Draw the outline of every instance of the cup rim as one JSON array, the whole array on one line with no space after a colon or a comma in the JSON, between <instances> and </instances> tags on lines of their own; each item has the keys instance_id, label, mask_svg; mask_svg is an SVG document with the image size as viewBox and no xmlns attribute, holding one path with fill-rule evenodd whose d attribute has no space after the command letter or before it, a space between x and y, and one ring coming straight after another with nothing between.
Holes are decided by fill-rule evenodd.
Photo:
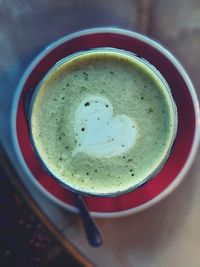
<instances>
[{"instance_id":1,"label":"cup rim","mask_svg":"<svg viewBox=\"0 0 200 267\"><path fill-rule=\"evenodd\" d=\"M176 139L178 124L177 108L174 100L169 86L167 82L160 72L150 63L146 60L142 58L131 52L122 49L106 47L99 47L73 53L63 58L57 62L49 69L45 75L34 89L31 99L28 114L28 123L30 141L34 152L36 156L40 162L45 171L62 186L75 193L80 194L84 196L105 197L114 197L129 193L139 188L147 183L155 177L163 167L167 161L173 149L173 146ZM151 173L146 177L142 180L124 190L117 191L109 193L95 193L84 191L77 189L65 182L61 179L49 169L38 150L34 140L31 124L32 124L32 118L33 106L38 94L39 94L42 84L51 73L53 71L58 67L70 60L76 58L85 54L98 53L96 52L107 53L111 52L124 55L132 58L148 68L152 73L154 75L161 81L169 98L173 111L174 118L173 125L173 133L171 137L169 146L166 152L156 168L152 169Z\"/></svg>"},{"instance_id":2,"label":"cup rim","mask_svg":"<svg viewBox=\"0 0 200 267\"><path fill-rule=\"evenodd\" d=\"M27 175L35 185L39 188L42 193L55 202L65 208L69 210L77 212L77 209L68 204L65 203L58 199L42 187L34 178L28 167L25 162L18 142L16 128L16 120L18 104L22 89L27 79L35 67L39 62L42 59L52 50L64 43L78 37L93 34L104 33L119 34L135 38L153 47L166 57L175 67L181 75L185 82L190 93L193 104L195 115L195 126L194 137L192 141L192 146L185 163L183 167L175 178L168 187L164 189L161 193L149 201L136 207L126 210L114 212L91 212L92 216L103 217L116 217L123 216L138 212L148 208L159 202L171 193L180 183L187 173L193 162L198 149L200 133L199 106L198 100L195 91L194 87L188 75L185 70L179 62L171 53L158 43L150 38L139 33L119 28L111 27L100 27L98 28L93 28L79 31L68 35L63 37L46 47L31 63L25 71L23 75L18 84L16 92L14 98L11 113L11 136L12 142L15 152L17 155L22 167Z\"/></svg>"}]
</instances>

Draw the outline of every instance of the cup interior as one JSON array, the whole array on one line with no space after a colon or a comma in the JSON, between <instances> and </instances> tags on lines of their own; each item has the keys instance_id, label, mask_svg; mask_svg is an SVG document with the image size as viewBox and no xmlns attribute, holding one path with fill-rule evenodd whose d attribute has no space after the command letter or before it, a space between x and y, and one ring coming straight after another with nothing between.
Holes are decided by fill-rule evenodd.
<instances>
[{"instance_id":1,"label":"cup interior","mask_svg":"<svg viewBox=\"0 0 200 267\"><path fill-rule=\"evenodd\" d=\"M32 90L32 94L31 99L29 99L30 103L26 103L24 104L29 105L28 109L28 122L30 141L33 149L44 170L54 178L55 180L68 189L79 194L92 195L99 197L109 197L118 196L132 191L143 185L149 181L154 178L164 165L169 157L176 137L178 120L177 119L177 109L171 93L171 91L167 83L164 79L162 75L147 61L137 57L137 55L123 50L111 48L98 48L92 49L86 51L82 51L73 54L62 59L53 66L47 73L34 90ZM54 73L58 67L61 67L72 59L76 59L80 56L91 54L99 53L107 53L112 53L118 55L125 56L134 60L145 67L161 82L165 89L165 93L167 96L171 106L173 113L173 132L168 149L165 154L163 158L159 163L159 164L156 168L152 169L151 173L142 180L134 184L126 189L126 190L109 193L92 193L85 191L78 190L69 185L67 182L61 179L48 168L44 161L42 156L38 150L37 146L34 140L34 137L32 129L32 123L33 107L36 99L40 91L45 80L51 77L52 73Z\"/></svg>"}]
</instances>

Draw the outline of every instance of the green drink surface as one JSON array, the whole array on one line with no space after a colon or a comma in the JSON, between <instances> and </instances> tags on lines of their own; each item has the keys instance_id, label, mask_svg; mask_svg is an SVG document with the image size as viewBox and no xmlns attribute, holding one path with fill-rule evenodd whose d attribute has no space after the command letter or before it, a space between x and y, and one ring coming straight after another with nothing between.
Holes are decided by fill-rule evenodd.
<instances>
[{"instance_id":1,"label":"green drink surface","mask_svg":"<svg viewBox=\"0 0 200 267\"><path fill-rule=\"evenodd\" d=\"M171 98L165 84L149 66L135 57L125 53L102 50L86 52L70 58L53 68L45 77L39 85L39 89L34 97L31 115L31 131L35 147L43 162L54 176L73 189L93 194L110 194L123 191L141 183L157 169L165 158L171 146L175 127L174 117L175 116Z\"/></svg>"}]
</instances>

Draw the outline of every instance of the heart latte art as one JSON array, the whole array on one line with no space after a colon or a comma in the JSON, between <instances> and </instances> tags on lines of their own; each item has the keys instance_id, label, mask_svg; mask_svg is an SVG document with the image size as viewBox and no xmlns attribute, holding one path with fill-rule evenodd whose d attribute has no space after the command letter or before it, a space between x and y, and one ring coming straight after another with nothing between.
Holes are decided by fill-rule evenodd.
<instances>
[{"instance_id":1,"label":"heart latte art","mask_svg":"<svg viewBox=\"0 0 200 267\"><path fill-rule=\"evenodd\" d=\"M155 173L166 159L169 154L176 129L175 117L176 113L170 92L162 78L145 62L133 55L117 49L113 50L103 48L75 54L56 64L46 75L36 88L32 101L32 107L30 119L30 127L34 148L48 171L66 186L72 189L91 194L108 196L122 193L145 182L148 177Z\"/></svg>"},{"instance_id":2,"label":"heart latte art","mask_svg":"<svg viewBox=\"0 0 200 267\"><path fill-rule=\"evenodd\" d=\"M78 107L76 111L75 116L74 130L76 134L77 146L75 149L74 154L78 152L84 152L91 156L100 157L111 157L120 155L129 150L135 142L136 134L136 130L133 122L128 116L124 115L115 115L114 117L112 104L106 98L95 96L91 96L84 99Z\"/></svg>"}]
</instances>

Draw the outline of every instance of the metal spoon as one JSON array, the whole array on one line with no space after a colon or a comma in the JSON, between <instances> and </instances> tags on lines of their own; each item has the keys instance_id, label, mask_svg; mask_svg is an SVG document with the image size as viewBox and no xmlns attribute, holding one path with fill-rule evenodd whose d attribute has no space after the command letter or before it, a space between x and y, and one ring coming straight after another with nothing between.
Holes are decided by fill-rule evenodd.
<instances>
[{"instance_id":1,"label":"metal spoon","mask_svg":"<svg viewBox=\"0 0 200 267\"><path fill-rule=\"evenodd\" d=\"M91 216L87 207L81 195L76 193L74 193L74 195L76 202L82 221L85 231L86 236L90 245L94 247L97 247L101 245L103 241L102 242L102 237L98 228ZM24 108L25 116L27 120L27 123L29 123L29 113L30 103L32 98L33 92L33 90L30 90L26 92L24 98Z\"/></svg>"},{"instance_id":2,"label":"metal spoon","mask_svg":"<svg viewBox=\"0 0 200 267\"><path fill-rule=\"evenodd\" d=\"M102 238L101 234L98 228L90 214L88 209L81 195L79 194L74 193L76 200L77 205L81 216L82 222L84 226L86 236L90 245L94 247L97 247L101 245L103 241Z\"/></svg>"}]
</instances>

